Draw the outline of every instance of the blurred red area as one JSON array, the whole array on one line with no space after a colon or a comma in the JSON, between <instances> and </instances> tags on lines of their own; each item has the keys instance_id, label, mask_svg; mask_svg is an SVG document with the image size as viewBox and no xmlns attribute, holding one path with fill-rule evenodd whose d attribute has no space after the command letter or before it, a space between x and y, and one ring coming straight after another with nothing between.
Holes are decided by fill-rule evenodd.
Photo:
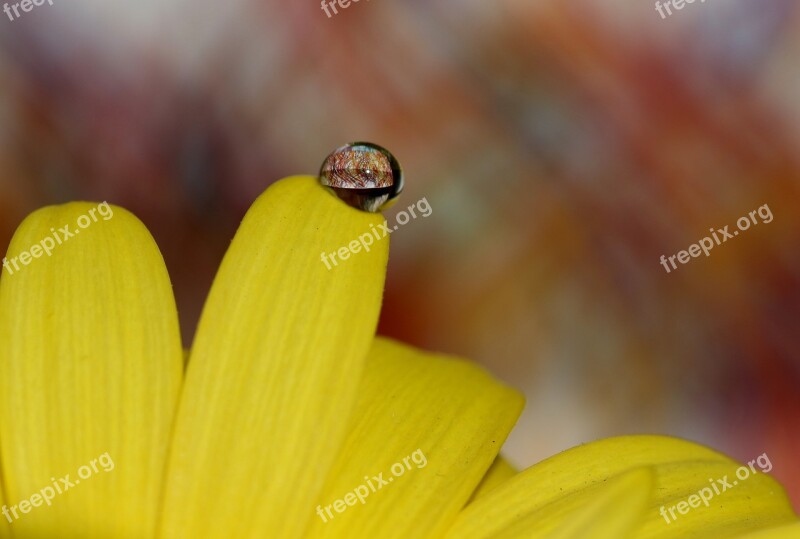
<instances>
[{"instance_id":1,"label":"blurred red area","mask_svg":"<svg viewBox=\"0 0 800 539\"><path fill-rule=\"evenodd\" d=\"M425 347L472 357L527 394L528 407L507 448L513 461L523 466L584 441L622 433L653 432L682 436L714 446L743 461L767 452L777 476L800 503L800 351L800 191L799 18L797 4L789 0L698 3L663 21L649 3L608 2L362 2L328 19L318 5L239 0L224 7L206 0L102 4L97 0L79 0L40 9L4 26L0 39L0 239L6 244L23 216L40 206L75 199L107 200L136 212L156 237L172 277L187 346L220 259L249 204L269 183L285 175L316 172L327 152L350 140L371 140L392 150L404 166L408 188L394 212L425 196L434 211L394 234L381 332ZM658 262L766 203L775 217L668 274Z\"/></svg>"}]
</instances>

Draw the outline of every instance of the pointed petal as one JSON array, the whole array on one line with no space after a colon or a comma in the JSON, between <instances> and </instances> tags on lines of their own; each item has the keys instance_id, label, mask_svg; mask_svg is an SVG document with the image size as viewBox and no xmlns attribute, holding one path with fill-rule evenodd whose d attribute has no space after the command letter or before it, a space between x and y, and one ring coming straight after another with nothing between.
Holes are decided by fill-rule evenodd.
<instances>
[{"instance_id":1,"label":"pointed petal","mask_svg":"<svg viewBox=\"0 0 800 539\"><path fill-rule=\"evenodd\" d=\"M518 393L501 385L474 364L452 358L425 353L389 340L376 339L368 361L365 376L359 391L359 402L349 434L336 464L331 470L324 491L306 511L313 521L308 537L380 538L439 537L454 519L486 472L521 412L524 400ZM360 488L360 493L369 492L362 503L353 501L353 490ZM354 504L341 513L335 510L343 505L334 501L343 498ZM374 479L381 474L386 484ZM329 504L335 506L326 514Z\"/></svg>"},{"instance_id":2,"label":"pointed petal","mask_svg":"<svg viewBox=\"0 0 800 539\"><path fill-rule=\"evenodd\" d=\"M327 473L346 432L368 348L374 336L381 301L388 253L388 239L374 242L369 252L357 252L328 270L319 253L335 251L384 223L383 217L350 208L323 189L314 177L293 177L275 183L251 206L223 261L207 300L192 350L176 426L169 468L162 531L163 537L277 537L301 537Z\"/></svg>"},{"instance_id":3,"label":"pointed petal","mask_svg":"<svg viewBox=\"0 0 800 539\"><path fill-rule=\"evenodd\" d=\"M475 500L482 497L494 488L512 477L519 472L499 454L472 495L469 504Z\"/></svg>"},{"instance_id":4,"label":"pointed petal","mask_svg":"<svg viewBox=\"0 0 800 539\"><path fill-rule=\"evenodd\" d=\"M74 203L35 211L19 227L8 250L11 259L39 244L38 256L12 274L5 270L0 283L0 341L5 346L0 359L0 441L2 445L2 469L7 503L16 507L19 518L12 523L15 537L151 537L155 530L168 441L181 378L181 348L176 309L167 272L157 246L141 222L122 208L108 207L114 213L82 229L77 225L97 210L89 203ZM60 478L68 475L73 486L44 505L42 496L63 487ZM47 237L53 245L48 257L40 247ZM63 243L55 243L54 232Z\"/></svg>"},{"instance_id":5,"label":"pointed petal","mask_svg":"<svg viewBox=\"0 0 800 539\"><path fill-rule=\"evenodd\" d=\"M546 515L565 498L576 496L613 476L641 466L653 467L656 479L656 487L650 507L633 537L729 537L737 533L780 524L794 519L794 514L782 488L766 474L754 474L728 491L714 497L711 506L694 508L668 523L660 512L661 505L668 508L709 486L709 478L721 479L734 477L739 465L727 457L701 446L673 438L650 436L630 436L603 440L575 448L553 457L515 476L465 508L446 537L471 538L495 537L516 529L520 521L527 523L532 533L538 530L539 516Z\"/></svg>"}]
</instances>

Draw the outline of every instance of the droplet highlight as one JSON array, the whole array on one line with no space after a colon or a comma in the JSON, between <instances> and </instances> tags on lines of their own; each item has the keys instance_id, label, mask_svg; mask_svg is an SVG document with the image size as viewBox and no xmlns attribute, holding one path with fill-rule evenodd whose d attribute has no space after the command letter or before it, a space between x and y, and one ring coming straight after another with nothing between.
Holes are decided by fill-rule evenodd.
<instances>
[{"instance_id":1,"label":"droplet highlight","mask_svg":"<svg viewBox=\"0 0 800 539\"><path fill-rule=\"evenodd\" d=\"M367 142L354 142L338 148L327 157L323 163L319 175L321 184L329 188L339 198L350 206L369 212L377 212L384 208L400 194L403 188L403 175L399 163L389 151L378 145Z\"/></svg>"}]
</instances>

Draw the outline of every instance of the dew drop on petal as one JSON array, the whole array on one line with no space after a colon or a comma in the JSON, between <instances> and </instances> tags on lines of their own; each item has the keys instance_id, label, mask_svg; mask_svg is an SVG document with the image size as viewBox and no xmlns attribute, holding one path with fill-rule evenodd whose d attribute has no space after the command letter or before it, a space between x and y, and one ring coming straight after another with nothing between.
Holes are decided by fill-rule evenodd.
<instances>
[{"instance_id":1,"label":"dew drop on petal","mask_svg":"<svg viewBox=\"0 0 800 539\"><path fill-rule=\"evenodd\" d=\"M399 195L403 188L403 178L402 171L395 157L383 147L367 142L354 142L338 148L327 157L323 163L319 174L321 184L329 188L343 201L353 207L370 212L377 212L384 208L388 203Z\"/></svg>"}]
</instances>

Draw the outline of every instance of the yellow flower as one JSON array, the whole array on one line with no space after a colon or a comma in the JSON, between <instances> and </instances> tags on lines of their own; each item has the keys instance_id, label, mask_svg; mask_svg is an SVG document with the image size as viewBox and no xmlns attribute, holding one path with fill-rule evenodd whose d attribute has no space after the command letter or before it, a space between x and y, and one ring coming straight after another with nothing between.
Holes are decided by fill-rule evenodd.
<instances>
[{"instance_id":1,"label":"yellow flower","mask_svg":"<svg viewBox=\"0 0 800 539\"><path fill-rule=\"evenodd\" d=\"M522 409L522 397L468 362L426 353L375 336L389 247L387 238L329 270L318 258L384 223L382 216L351 209L321 189L313 177L293 177L278 182L253 203L227 253L208 297L185 373L175 304L163 259L145 227L132 214L113 206L113 218L75 229L74 223L94 206L83 202L38 210L24 221L12 240L8 257L18 256L69 223L77 233L47 253L33 254L15 274L4 271L0 284L0 430L3 514L0 538L225 538L378 537L382 538L597 537L735 537L757 530L776 529L754 537L798 537L796 518L780 485L761 472L668 523L659 512L709 485L709 479L732 477L739 465L724 456L688 442L662 437L625 437L601 441L567 451L517 475L497 454Z\"/></svg>"}]
</instances>

